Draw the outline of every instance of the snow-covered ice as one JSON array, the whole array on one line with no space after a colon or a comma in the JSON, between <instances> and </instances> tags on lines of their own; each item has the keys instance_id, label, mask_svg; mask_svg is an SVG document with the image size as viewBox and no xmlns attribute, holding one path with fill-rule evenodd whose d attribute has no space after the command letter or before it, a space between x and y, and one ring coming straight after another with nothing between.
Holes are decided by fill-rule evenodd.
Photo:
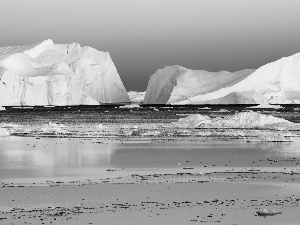
<instances>
[{"instance_id":1,"label":"snow-covered ice","mask_svg":"<svg viewBox=\"0 0 300 225\"><path fill-rule=\"evenodd\" d=\"M82 104L93 105L97 105L101 103L107 103L130 102L129 98L115 66L108 52L102 52L90 47L80 47L79 43L63 44L54 44L51 39L33 45L6 47L0 48L0 105L12 106L13 105L21 106L26 105L78 105Z\"/></svg>"}]
</instances>

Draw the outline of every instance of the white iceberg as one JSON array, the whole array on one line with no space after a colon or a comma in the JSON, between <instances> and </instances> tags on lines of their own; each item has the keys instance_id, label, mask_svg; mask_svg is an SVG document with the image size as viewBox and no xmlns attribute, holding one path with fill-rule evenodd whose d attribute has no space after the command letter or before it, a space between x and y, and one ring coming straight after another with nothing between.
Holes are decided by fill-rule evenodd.
<instances>
[{"instance_id":1,"label":"white iceberg","mask_svg":"<svg viewBox=\"0 0 300 225\"><path fill-rule=\"evenodd\" d=\"M285 104L298 103L300 99L300 52L291 56L283 58L271 63L265 65L256 70L243 70L233 73L226 71L214 72L210 72L202 70L192 70L179 66L168 66L158 71L150 77L144 101L144 104L265 104Z\"/></svg>"},{"instance_id":2,"label":"white iceberg","mask_svg":"<svg viewBox=\"0 0 300 225\"><path fill-rule=\"evenodd\" d=\"M110 55L106 52L102 52L90 47L80 47L79 43L65 44L54 44L51 39L33 45L9 47L0 48L0 105L12 106L13 105L21 106L26 105L77 105L84 104L97 105L100 103L107 103L130 102L129 98Z\"/></svg>"}]
</instances>

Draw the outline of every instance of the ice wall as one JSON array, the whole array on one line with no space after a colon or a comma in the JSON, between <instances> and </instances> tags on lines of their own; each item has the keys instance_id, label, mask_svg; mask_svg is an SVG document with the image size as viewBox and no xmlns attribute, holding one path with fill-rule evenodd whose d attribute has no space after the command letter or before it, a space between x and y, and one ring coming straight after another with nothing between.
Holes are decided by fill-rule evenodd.
<instances>
[{"instance_id":1,"label":"ice wall","mask_svg":"<svg viewBox=\"0 0 300 225\"><path fill-rule=\"evenodd\" d=\"M86 104L95 105L103 103L107 103L130 102L129 98L115 66L108 52L102 52L90 47L80 47L79 43L63 44L54 44L51 39L32 45L8 47L0 48L0 105L73 105Z\"/></svg>"}]
</instances>

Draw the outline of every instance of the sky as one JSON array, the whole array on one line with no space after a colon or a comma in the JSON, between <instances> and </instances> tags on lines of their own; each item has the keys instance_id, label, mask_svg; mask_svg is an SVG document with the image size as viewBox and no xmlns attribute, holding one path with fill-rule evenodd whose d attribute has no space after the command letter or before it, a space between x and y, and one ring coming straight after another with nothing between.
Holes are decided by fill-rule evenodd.
<instances>
[{"instance_id":1,"label":"sky","mask_svg":"<svg viewBox=\"0 0 300 225\"><path fill-rule=\"evenodd\" d=\"M0 46L7 46L31 44L51 38L56 43L61 44L77 42L82 46L90 46L102 51L109 52L127 91L145 91L150 76L163 67L173 65L180 65L189 69L216 71L225 70L233 72L243 69L255 69L280 58L300 52L300 0L294 0L135 0L1 0L0 25L1 32L0 41Z\"/></svg>"}]
</instances>

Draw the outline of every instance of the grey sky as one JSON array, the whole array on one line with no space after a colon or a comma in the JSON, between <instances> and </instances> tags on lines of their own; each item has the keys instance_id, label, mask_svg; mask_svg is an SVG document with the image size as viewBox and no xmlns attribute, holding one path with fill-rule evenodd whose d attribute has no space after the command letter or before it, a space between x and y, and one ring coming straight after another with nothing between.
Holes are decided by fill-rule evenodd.
<instances>
[{"instance_id":1,"label":"grey sky","mask_svg":"<svg viewBox=\"0 0 300 225\"><path fill-rule=\"evenodd\" d=\"M127 90L145 91L149 77L157 70L168 65L180 65L193 69L203 69L211 71L227 70L232 71L249 68L257 68L267 63L300 51L300 0L294 0L136 0L1 0L0 26L1 30L0 46L29 44L51 38L55 43L65 43L78 42L83 46L88 45L103 51L109 51Z\"/></svg>"}]
</instances>

